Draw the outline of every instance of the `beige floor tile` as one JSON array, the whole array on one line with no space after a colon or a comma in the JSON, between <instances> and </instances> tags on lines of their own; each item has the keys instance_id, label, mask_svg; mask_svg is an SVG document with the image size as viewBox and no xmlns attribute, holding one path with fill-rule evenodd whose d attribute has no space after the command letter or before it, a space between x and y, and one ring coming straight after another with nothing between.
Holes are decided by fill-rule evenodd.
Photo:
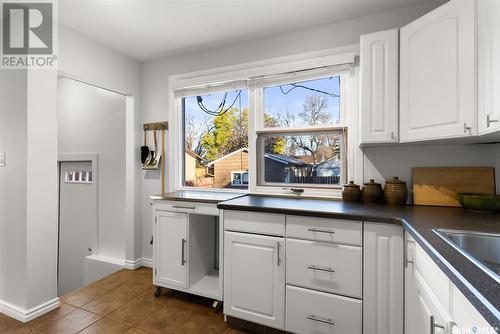
<instances>
[{"instance_id":1,"label":"beige floor tile","mask_svg":"<svg viewBox=\"0 0 500 334\"><path fill-rule=\"evenodd\" d=\"M89 285L65 295L60 298L63 303L69 304L73 306L80 307L90 302L95 299L108 293L112 291L113 289L107 286L97 283Z\"/></svg>"},{"instance_id":2,"label":"beige floor tile","mask_svg":"<svg viewBox=\"0 0 500 334\"><path fill-rule=\"evenodd\" d=\"M119 322L106 318L102 318L88 327L83 330L78 334L121 334L125 333L133 327L126 324Z\"/></svg>"},{"instance_id":3,"label":"beige floor tile","mask_svg":"<svg viewBox=\"0 0 500 334\"><path fill-rule=\"evenodd\" d=\"M0 333L5 334L30 334L35 333L33 329L28 327L25 323L23 323L5 315L1 314L0 315Z\"/></svg>"},{"instance_id":4,"label":"beige floor tile","mask_svg":"<svg viewBox=\"0 0 500 334\"><path fill-rule=\"evenodd\" d=\"M77 333L95 322L101 318L101 316L95 314L81 309L77 309L51 322L47 325L41 328L37 328L37 331L44 334L72 334Z\"/></svg>"},{"instance_id":5,"label":"beige floor tile","mask_svg":"<svg viewBox=\"0 0 500 334\"><path fill-rule=\"evenodd\" d=\"M35 330L45 327L49 326L51 323L77 309L77 308L67 304L61 303L60 307L50 312L27 323L27 327L31 328Z\"/></svg>"}]
</instances>

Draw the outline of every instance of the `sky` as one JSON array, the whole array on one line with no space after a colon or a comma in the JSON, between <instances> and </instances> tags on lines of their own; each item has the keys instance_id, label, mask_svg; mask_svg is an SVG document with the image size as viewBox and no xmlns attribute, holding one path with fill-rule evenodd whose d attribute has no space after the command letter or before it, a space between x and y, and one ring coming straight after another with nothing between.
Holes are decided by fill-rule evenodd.
<instances>
[{"instance_id":1,"label":"sky","mask_svg":"<svg viewBox=\"0 0 500 334\"><path fill-rule=\"evenodd\" d=\"M297 116L303 109L303 104L307 96L312 95L320 95L328 98L328 111L333 122L329 124L334 124L339 120L340 110L340 103L338 98L301 88L295 88L286 95L282 93L279 86L273 86L264 88L264 103L266 113L276 116L285 113L286 111ZM340 81L338 76L336 77L300 82L299 84L309 87L338 95L340 95ZM192 115L197 122L201 122L207 117L214 118L203 112L198 105L195 96L185 98L185 111L186 115ZM224 93L216 93L202 96L205 107L211 110L216 110L222 100ZM243 90L240 96L236 101L234 106L239 109L242 108L248 108L248 90ZM226 101L226 107L229 107L238 94L238 91L229 91ZM286 92L293 88L291 85L281 85L282 89Z\"/></svg>"}]
</instances>

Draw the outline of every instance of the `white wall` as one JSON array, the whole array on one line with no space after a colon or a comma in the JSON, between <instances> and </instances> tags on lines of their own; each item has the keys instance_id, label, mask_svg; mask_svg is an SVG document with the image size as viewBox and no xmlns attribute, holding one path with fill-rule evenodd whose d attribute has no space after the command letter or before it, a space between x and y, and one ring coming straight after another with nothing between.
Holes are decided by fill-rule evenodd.
<instances>
[{"instance_id":1,"label":"white wall","mask_svg":"<svg viewBox=\"0 0 500 334\"><path fill-rule=\"evenodd\" d=\"M27 115L26 111L27 105L26 87L27 83L27 73L23 71L0 71L0 151L6 153L6 167L0 167L0 306L2 302L27 307L26 293L23 288L26 284L26 231L27 157Z\"/></svg>"},{"instance_id":2,"label":"white wall","mask_svg":"<svg viewBox=\"0 0 500 334\"><path fill-rule=\"evenodd\" d=\"M418 145L405 145L373 147L364 148L364 178L365 182L372 178L380 182L389 179L393 176L397 176L411 184L411 167L447 167L451 166L460 167L475 167L479 166L496 168L496 180L500 180L500 144L464 145L420 144ZM497 193L500 193L500 182L497 182Z\"/></svg>"},{"instance_id":3,"label":"white wall","mask_svg":"<svg viewBox=\"0 0 500 334\"><path fill-rule=\"evenodd\" d=\"M133 132L133 136L127 138L127 161L131 160L134 165L133 171L127 171L127 187L133 187L132 197L126 198L127 217L132 216L133 222L127 221L127 234L135 237L127 240L126 253L126 261L133 261L141 258L143 241L142 234L141 207L142 200L141 191L141 171L139 146L142 142L142 120L140 108L141 82L141 67L138 61L132 59L96 41L64 26L59 28L59 71L79 80L122 93L129 94L133 97L134 114L126 118L130 121L126 125L128 133Z\"/></svg>"},{"instance_id":4,"label":"white wall","mask_svg":"<svg viewBox=\"0 0 500 334\"><path fill-rule=\"evenodd\" d=\"M168 77L171 75L273 58L355 44L359 44L359 37L363 34L402 26L433 9L439 4L435 1L386 12L374 14L364 17L273 36L206 50L173 56L143 64L142 81L142 116L144 122L163 120L168 119ZM143 198L142 202L143 216L143 240L148 241L151 234L151 209L149 204L148 195L160 192L159 174L146 174L143 180ZM143 249L143 256L149 259L152 255L152 248L147 241Z\"/></svg>"},{"instance_id":5,"label":"white wall","mask_svg":"<svg viewBox=\"0 0 500 334\"><path fill-rule=\"evenodd\" d=\"M0 253L0 311L8 313L22 320L30 317L39 305L47 303L53 307L57 305L56 267L57 263L57 151L56 112L57 108L56 89L56 72L52 70L34 71L1 71L1 81L0 150L7 153L7 166L0 169L0 206L1 210Z\"/></svg>"},{"instance_id":6,"label":"white wall","mask_svg":"<svg viewBox=\"0 0 500 334\"><path fill-rule=\"evenodd\" d=\"M126 105L125 96L62 77L58 82L58 154L98 153L97 165L98 171L96 178L98 185L98 215L96 223L98 240L92 242L92 244L97 243L97 248L92 254L119 259L125 261L126 255L126 239L127 235L125 191L126 177L125 171L126 155L126 135L125 131L126 117L125 109ZM96 232L92 230L92 236Z\"/></svg>"},{"instance_id":7,"label":"white wall","mask_svg":"<svg viewBox=\"0 0 500 334\"><path fill-rule=\"evenodd\" d=\"M4 70L0 72L0 152L7 152L7 166L0 168L0 311L15 316L19 319L26 320L57 305L57 229L58 225L57 170L57 72L50 70L16 71ZM127 223L128 235L137 237L127 240L126 259L132 261L141 256L142 246L141 234L142 230L140 206L141 200L141 187L138 145L141 141L141 119L139 115L140 93L140 63L69 29L61 28L58 55L60 70L78 79L129 94L134 97L134 112L127 123L127 131L133 134L127 140L127 160L135 162L134 167L127 171L128 186L132 189L128 198L126 210L133 216ZM48 304L48 308L38 308Z\"/></svg>"}]
</instances>

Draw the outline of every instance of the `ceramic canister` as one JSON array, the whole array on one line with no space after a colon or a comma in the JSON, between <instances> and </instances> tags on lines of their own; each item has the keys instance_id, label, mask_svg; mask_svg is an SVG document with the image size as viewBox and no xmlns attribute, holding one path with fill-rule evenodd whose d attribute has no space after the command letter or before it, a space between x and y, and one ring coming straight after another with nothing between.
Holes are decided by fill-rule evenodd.
<instances>
[{"instance_id":1,"label":"ceramic canister","mask_svg":"<svg viewBox=\"0 0 500 334\"><path fill-rule=\"evenodd\" d=\"M361 200L361 191L359 185L355 184L354 181L349 181L349 183L344 185L342 192L342 199L345 201L356 202L360 202Z\"/></svg>"},{"instance_id":2,"label":"ceramic canister","mask_svg":"<svg viewBox=\"0 0 500 334\"><path fill-rule=\"evenodd\" d=\"M408 197L408 191L407 187L406 182L402 181L397 177L393 177L393 178L387 181L386 182L384 190L385 200L387 204L392 205L406 205Z\"/></svg>"},{"instance_id":3,"label":"ceramic canister","mask_svg":"<svg viewBox=\"0 0 500 334\"><path fill-rule=\"evenodd\" d=\"M383 203L384 199L384 194L380 183L375 182L372 178L369 183L364 183L364 186L362 190L362 198L364 202L369 203Z\"/></svg>"}]
</instances>

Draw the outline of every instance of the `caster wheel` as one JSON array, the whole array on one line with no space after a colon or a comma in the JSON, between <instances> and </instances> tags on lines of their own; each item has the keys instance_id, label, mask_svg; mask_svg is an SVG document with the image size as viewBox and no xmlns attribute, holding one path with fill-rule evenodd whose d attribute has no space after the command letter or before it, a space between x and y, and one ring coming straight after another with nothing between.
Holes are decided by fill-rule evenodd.
<instances>
[{"instance_id":1,"label":"caster wheel","mask_svg":"<svg viewBox=\"0 0 500 334\"><path fill-rule=\"evenodd\" d=\"M161 294L161 287L157 287L155 290L154 295L157 299Z\"/></svg>"},{"instance_id":2,"label":"caster wheel","mask_svg":"<svg viewBox=\"0 0 500 334\"><path fill-rule=\"evenodd\" d=\"M212 308L213 308L213 312L216 313L220 313L222 309L222 302L218 301L214 301Z\"/></svg>"}]
</instances>

